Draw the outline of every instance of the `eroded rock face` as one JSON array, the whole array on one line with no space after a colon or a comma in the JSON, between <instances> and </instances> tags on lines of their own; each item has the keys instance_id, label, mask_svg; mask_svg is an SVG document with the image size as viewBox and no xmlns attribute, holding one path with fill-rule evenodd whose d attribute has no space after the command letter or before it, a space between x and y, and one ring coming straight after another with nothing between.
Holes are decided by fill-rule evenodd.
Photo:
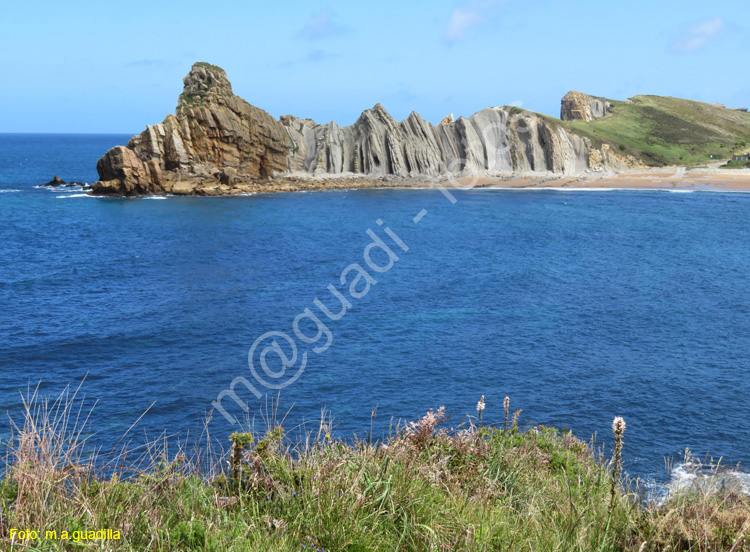
<instances>
[{"instance_id":1,"label":"eroded rock face","mask_svg":"<svg viewBox=\"0 0 750 552\"><path fill-rule=\"evenodd\" d=\"M567 174L588 169L590 143L584 138L569 133L552 119L512 107L487 108L466 119L462 117L455 121L447 117L437 126L431 125L414 112L404 121L396 122L379 104L365 112L353 126L341 128L334 123L322 125L288 116L281 121L288 129L293 145L288 161L289 171L319 175L351 172L375 176L394 175L403 177L426 176L486 171L507 172L546 171Z\"/></svg>"},{"instance_id":2,"label":"eroded rock face","mask_svg":"<svg viewBox=\"0 0 750 552\"><path fill-rule=\"evenodd\" d=\"M168 115L162 123L150 126L123 146L112 148L97 163L100 180L92 187L95 194L139 195L164 193L214 195L259 190L271 178L291 174L320 177L347 174L376 178L436 177L448 174L474 173L484 171L576 173L587 169L619 162L615 153L593 148L589 140L565 129L558 120L512 107L488 108L467 118L447 116L436 127L413 112L405 120L398 122L379 104L363 112L353 125L341 128L334 122L321 125L309 119L283 115L279 121L235 95L224 70L210 64L196 63L186 77L175 115ZM604 116L610 106L606 101L572 92L563 100L563 110L568 118Z\"/></svg>"},{"instance_id":3,"label":"eroded rock face","mask_svg":"<svg viewBox=\"0 0 750 552\"><path fill-rule=\"evenodd\" d=\"M566 121L581 120L585 122L589 122L606 115L612 110L612 104L604 98L593 97L576 91L569 91L563 98L561 102L561 120Z\"/></svg>"},{"instance_id":4,"label":"eroded rock face","mask_svg":"<svg viewBox=\"0 0 750 552\"><path fill-rule=\"evenodd\" d=\"M168 115L162 123L147 127L145 131L130 140L126 149L120 146L109 151L97 164L100 180L94 186L94 193L114 193L124 195L136 195L150 193L200 193L202 188L217 186L228 179L226 169L232 169L235 179L249 181L266 178L276 173L286 171L286 160L290 146L289 138L282 125L266 112L255 107L233 94L230 82L222 69L205 63L196 63L184 80L184 90L179 99L176 115Z\"/></svg>"},{"instance_id":5,"label":"eroded rock face","mask_svg":"<svg viewBox=\"0 0 750 552\"><path fill-rule=\"evenodd\" d=\"M159 179L158 162L151 160L145 164L137 155L134 150L121 146L116 146L108 151L97 163L97 169L100 179L94 185L92 190L96 193L104 195L140 195L159 192L163 191Z\"/></svg>"},{"instance_id":6,"label":"eroded rock face","mask_svg":"<svg viewBox=\"0 0 750 552\"><path fill-rule=\"evenodd\" d=\"M439 124L447 124L454 123L455 121L454 116L452 113L442 119Z\"/></svg>"}]
</instances>

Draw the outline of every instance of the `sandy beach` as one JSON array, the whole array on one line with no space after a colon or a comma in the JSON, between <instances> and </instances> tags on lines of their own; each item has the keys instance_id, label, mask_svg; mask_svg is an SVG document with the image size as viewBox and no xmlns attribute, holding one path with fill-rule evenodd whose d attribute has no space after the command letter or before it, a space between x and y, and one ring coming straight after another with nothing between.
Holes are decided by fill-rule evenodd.
<instances>
[{"instance_id":1,"label":"sandy beach","mask_svg":"<svg viewBox=\"0 0 750 552\"><path fill-rule=\"evenodd\" d=\"M458 181L460 185L470 186L474 181L478 187L517 189L549 188L622 189L708 191L750 191L750 170L724 170L716 168L687 169L682 167L672 168L663 169L639 170L625 172L561 177L547 176L542 178L529 176L513 177L508 178L485 176L475 178L463 178Z\"/></svg>"},{"instance_id":2,"label":"sandy beach","mask_svg":"<svg viewBox=\"0 0 750 552\"><path fill-rule=\"evenodd\" d=\"M346 189L397 188L420 188L445 187L499 189L570 189L606 190L615 189L700 191L750 191L750 170L724 170L714 167L690 169L679 166L661 169L636 170L619 172L595 172L577 175L561 175L550 173L530 173L518 175L507 173L490 174L462 177L454 181L444 177L436 180L428 177L376 177L348 174L317 176L299 173L280 176L270 180L237 183L233 186L191 186L182 192L172 191L173 195L207 195L211 196Z\"/></svg>"}]
</instances>

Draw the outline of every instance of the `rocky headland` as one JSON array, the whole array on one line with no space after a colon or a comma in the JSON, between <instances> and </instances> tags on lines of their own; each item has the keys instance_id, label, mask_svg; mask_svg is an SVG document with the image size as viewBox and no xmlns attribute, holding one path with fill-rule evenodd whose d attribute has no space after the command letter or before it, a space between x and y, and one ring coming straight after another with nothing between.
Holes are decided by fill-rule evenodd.
<instances>
[{"instance_id":1,"label":"rocky headland","mask_svg":"<svg viewBox=\"0 0 750 552\"><path fill-rule=\"evenodd\" d=\"M563 98L561 102L561 120L566 121L580 120L586 122L590 122L603 117L612 112L613 105L610 101L604 98L594 97L575 91L569 91Z\"/></svg>"},{"instance_id":2,"label":"rocky headland","mask_svg":"<svg viewBox=\"0 0 750 552\"><path fill-rule=\"evenodd\" d=\"M436 126L424 120L415 112L399 123L379 104L363 112L354 125L341 127L335 122L324 124L292 116L283 116L278 120L234 94L224 69L205 63L195 63L185 79L175 115L169 114L162 123L151 125L125 145L112 148L97 163L99 179L92 188L93 194L126 196L160 194L193 195L216 195L308 189L407 185L475 174L534 175L549 177L581 174L585 171L640 167L640 163L633 157L617 150L608 143L568 129L563 121L514 107L489 107L467 118L448 116ZM610 103L575 92L567 95L562 104L562 118L585 120L606 115Z\"/></svg>"}]
</instances>

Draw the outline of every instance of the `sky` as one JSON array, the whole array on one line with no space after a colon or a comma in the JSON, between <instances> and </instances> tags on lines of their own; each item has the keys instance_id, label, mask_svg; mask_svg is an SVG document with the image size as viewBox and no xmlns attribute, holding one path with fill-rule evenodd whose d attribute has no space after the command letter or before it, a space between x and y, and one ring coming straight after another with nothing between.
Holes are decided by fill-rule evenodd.
<instances>
[{"instance_id":1,"label":"sky","mask_svg":"<svg viewBox=\"0 0 750 552\"><path fill-rule=\"evenodd\" d=\"M559 117L560 99L569 89L620 100L641 93L674 96L737 107L750 106L750 74L746 57L750 49L750 19L745 1L635 0L614 3L568 0L428 0L367 2L251 1L131 1L123 3L70 1L0 1L0 132L139 133L148 124L156 124L175 109L183 78L196 60L223 66L237 94L276 117L286 114L349 126L364 110L379 102L399 121L413 110L435 124L446 115L467 116L488 106L513 105Z\"/></svg>"}]
</instances>

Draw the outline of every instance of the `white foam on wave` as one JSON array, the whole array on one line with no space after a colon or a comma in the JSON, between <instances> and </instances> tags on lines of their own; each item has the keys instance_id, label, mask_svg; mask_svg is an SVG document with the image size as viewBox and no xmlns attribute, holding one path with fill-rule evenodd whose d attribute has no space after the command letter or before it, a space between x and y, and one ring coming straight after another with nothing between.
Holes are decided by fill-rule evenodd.
<instances>
[{"instance_id":1,"label":"white foam on wave","mask_svg":"<svg viewBox=\"0 0 750 552\"><path fill-rule=\"evenodd\" d=\"M699 194L708 193L731 194L746 194L750 193L750 190L738 189L704 188L706 189L658 189L654 191L664 191L672 193L695 193Z\"/></svg>"},{"instance_id":2,"label":"white foam on wave","mask_svg":"<svg viewBox=\"0 0 750 552\"><path fill-rule=\"evenodd\" d=\"M486 189L486 190L509 191L550 191L573 192L600 192L623 191L627 190L627 188L606 188L584 187L563 187L541 186L536 187L493 187L475 188L475 190L481 190Z\"/></svg>"},{"instance_id":3,"label":"white foam on wave","mask_svg":"<svg viewBox=\"0 0 750 552\"><path fill-rule=\"evenodd\" d=\"M685 491L695 491L703 494L724 493L732 491L750 495L750 473L727 467L688 462L677 464L671 471L670 481L664 486L658 494L657 502L662 504L670 497Z\"/></svg>"},{"instance_id":4,"label":"white foam on wave","mask_svg":"<svg viewBox=\"0 0 750 552\"><path fill-rule=\"evenodd\" d=\"M21 190L13 189L2 189L4 190L0 190L0 193L14 193L21 192Z\"/></svg>"},{"instance_id":5,"label":"white foam on wave","mask_svg":"<svg viewBox=\"0 0 750 552\"><path fill-rule=\"evenodd\" d=\"M82 191L83 187L79 186L67 187L56 187L40 186L36 186L33 188L46 190L52 193L59 193L74 194Z\"/></svg>"},{"instance_id":6,"label":"white foam on wave","mask_svg":"<svg viewBox=\"0 0 750 552\"><path fill-rule=\"evenodd\" d=\"M739 194L746 194L750 193L750 190L738 189L707 189L703 190L696 190L696 192L701 193L718 193Z\"/></svg>"},{"instance_id":7,"label":"white foam on wave","mask_svg":"<svg viewBox=\"0 0 750 552\"><path fill-rule=\"evenodd\" d=\"M58 196L55 197L59 199L64 198L69 198L88 197L95 197L85 193L83 194L73 194Z\"/></svg>"}]
</instances>

